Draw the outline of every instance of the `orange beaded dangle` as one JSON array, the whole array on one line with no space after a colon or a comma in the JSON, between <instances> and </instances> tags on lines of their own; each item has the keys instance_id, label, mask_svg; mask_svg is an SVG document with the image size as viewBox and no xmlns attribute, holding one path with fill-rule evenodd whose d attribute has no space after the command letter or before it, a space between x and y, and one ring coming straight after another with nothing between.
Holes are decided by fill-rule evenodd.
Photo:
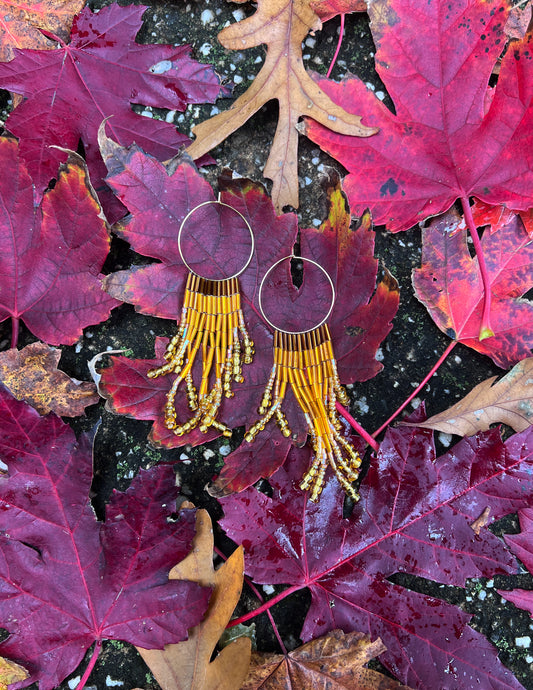
<instances>
[{"instance_id":1,"label":"orange beaded dangle","mask_svg":"<svg viewBox=\"0 0 533 690\"><path fill-rule=\"evenodd\" d=\"M324 485L326 468L330 465L347 494L355 501L360 497L350 483L358 478L361 459L353 447L341 434L341 425L336 409L337 400L343 404L348 404L348 397L339 380L330 333L326 322L334 306L335 294L333 283L328 273L317 263L311 259L297 258L319 268L328 279L332 294L330 310L319 324L305 331L286 331L275 326L265 314L262 301L262 293L265 281L272 270L282 262L296 257L288 256L275 263L264 276L259 289L259 306L264 319L274 330L274 364L258 411L261 417L246 433L245 438L249 443L263 430L268 422L274 418L284 436L288 437L292 434L282 408L282 404L289 385L306 419L313 452L312 464L302 479L300 486L303 490L311 489L311 501L317 501Z\"/></svg>"},{"instance_id":2,"label":"orange beaded dangle","mask_svg":"<svg viewBox=\"0 0 533 690\"><path fill-rule=\"evenodd\" d=\"M231 429L216 419L223 397L233 397L232 381L243 382L242 365L252 363L254 344L247 331L241 307L238 277L249 265L254 249L254 235L246 219L233 207L218 201L208 201L197 206L189 212L182 222L178 235L178 246L183 263L189 270L177 334L171 339L164 355L165 364L148 372L150 378L173 373L177 375L168 393L165 408L165 426L179 436L198 427L204 434L211 426L226 436L231 436ZM251 236L250 253L244 265L235 273L227 278L217 279L203 277L193 270L185 258L182 249L182 230L192 214L210 204L216 204L232 211L243 220ZM187 421L180 423L177 419L175 400L180 384L185 382L189 408L194 413ZM202 372L199 387L195 386L193 379L193 366L199 352L202 360Z\"/></svg>"}]
</instances>

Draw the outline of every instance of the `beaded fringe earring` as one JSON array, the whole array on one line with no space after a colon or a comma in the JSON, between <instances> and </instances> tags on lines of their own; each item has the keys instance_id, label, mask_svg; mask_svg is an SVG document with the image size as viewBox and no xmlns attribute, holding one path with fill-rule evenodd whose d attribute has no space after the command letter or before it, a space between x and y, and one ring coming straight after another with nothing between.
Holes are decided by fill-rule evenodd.
<instances>
[{"instance_id":1,"label":"beaded fringe earring","mask_svg":"<svg viewBox=\"0 0 533 690\"><path fill-rule=\"evenodd\" d=\"M208 201L197 206L189 212L182 222L178 235L178 248L183 262L189 270L177 334L171 339L164 355L165 364L148 372L150 378L173 373L177 375L168 393L165 408L165 426L179 436L198 427L204 434L212 426L226 436L231 436L231 429L216 419L223 397L233 397L232 381L243 382L242 365L252 363L254 344L247 331L241 307L238 277L249 265L254 249L254 235L246 219L233 207L218 201ZM184 257L182 245L182 230L192 214L210 204L216 204L232 211L243 220L251 236L251 247L249 256L240 270L227 278L217 280L203 277L194 271ZM193 414L186 422L180 423L177 419L175 400L181 381L185 382L189 407ZM193 367L199 352L202 360L202 372L199 387L194 386Z\"/></svg>"},{"instance_id":2,"label":"beaded fringe earring","mask_svg":"<svg viewBox=\"0 0 533 690\"><path fill-rule=\"evenodd\" d=\"M275 326L266 315L263 308L262 295L264 284L271 271L282 262L295 257L287 256L275 263L264 276L259 289L259 307L264 319L274 330L274 364L258 411L261 417L246 433L245 438L249 443L263 430L268 422L274 418L284 436L289 437L291 433L288 422L282 410L282 405L288 386L292 389L294 396L305 417L313 450L312 464L304 476L300 485L303 490L311 489L310 500L317 501L324 485L326 469L329 463L348 496L357 501L359 496L350 483L358 478L361 459L353 447L341 434L342 427L336 411L336 400L346 405L349 401L346 392L340 383L329 330L326 322L333 308L335 297L335 290L329 274L315 261L298 257L302 261L318 267L327 277L332 293L331 305L324 319L316 326L306 331L285 331Z\"/></svg>"}]
</instances>

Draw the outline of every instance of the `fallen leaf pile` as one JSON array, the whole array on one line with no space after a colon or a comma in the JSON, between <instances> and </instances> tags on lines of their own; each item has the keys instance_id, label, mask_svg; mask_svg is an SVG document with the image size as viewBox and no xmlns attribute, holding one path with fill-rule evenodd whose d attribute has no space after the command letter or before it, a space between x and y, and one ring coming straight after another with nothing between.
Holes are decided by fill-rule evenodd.
<instances>
[{"instance_id":1,"label":"fallen leaf pile","mask_svg":"<svg viewBox=\"0 0 533 690\"><path fill-rule=\"evenodd\" d=\"M238 10L195 8L153 7L153 26L168 26L162 12L200 14L203 34L217 29L222 48L209 44L139 43L145 6L74 0L0 0L0 84L13 98L0 141L0 323L4 321L0 359L0 630L0 688L94 686L115 640L136 647L162 690L276 690L280 688L514 690L524 689L468 610L468 579L499 577L493 591L532 615L533 533L533 303L527 297L533 286L533 33L528 8L502 0L374 0L367 5L376 54L357 56L340 83L305 70L302 49L326 21L338 19L341 40L347 13L366 11L363 0L262 0ZM153 377L182 316L190 265L201 266L210 280L207 305L219 299L221 277L238 274L239 304L255 350L240 379L237 347L228 357L235 380L215 412L224 425L177 434L164 423L167 400L177 373ZM455 347L506 371L443 399L434 394L428 419L424 402L397 427L390 424L436 373L445 356L373 436L351 416L364 408L363 384L391 391L402 382L402 352L395 345L410 329L410 300L451 340L445 355ZM273 190L227 169L206 176L207 155L272 99L280 104L277 128L264 172ZM285 206L299 206L298 141L299 130L343 165L347 176L322 167L322 215L303 228ZM360 455L361 475L345 491L327 466L323 492L315 503L299 485L317 456L331 426L340 446ZM227 349L213 331L203 341L183 330L183 359L191 357L189 394L178 386L174 407L178 420L190 418L196 382L214 378L208 351ZM226 77L193 56L229 59L236 84L248 48L264 45L264 63L248 89L224 110L223 105L190 131L181 131L231 90ZM400 303L399 284L383 263L389 241L406 243L373 228L378 223L391 233L407 229L412 291L403 269L402 317L388 340ZM299 359L274 351L275 330L311 334L325 316L333 345L307 346ZM110 442L118 415L128 416L158 452L130 462L136 451L124 425ZM88 360L95 383L76 380L91 327L101 323ZM517 513L521 532L502 537L497 536L494 522ZM269 379L280 409L257 424ZM373 56L384 94L349 72L365 73ZM434 430L461 437L437 453ZM103 399L106 454L97 430ZM125 466L121 489L104 494ZM343 455L330 450L329 464L342 468ZM212 506L217 520L186 502ZM195 448L214 440L210 457ZM247 624L255 618L259 651ZM316 373L308 386L301 371ZM392 677L375 671L376 659ZM128 688L144 682L123 677ZM225 646L226 629L236 637Z\"/></svg>"}]
</instances>

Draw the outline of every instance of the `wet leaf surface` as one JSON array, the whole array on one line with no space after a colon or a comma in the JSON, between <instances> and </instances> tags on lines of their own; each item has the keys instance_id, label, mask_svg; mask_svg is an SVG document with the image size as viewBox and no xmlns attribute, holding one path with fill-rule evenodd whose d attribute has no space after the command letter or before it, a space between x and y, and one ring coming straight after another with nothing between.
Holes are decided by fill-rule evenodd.
<instances>
[{"instance_id":1,"label":"wet leaf surface","mask_svg":"<svg viewBox=\"0 0 533 690\"><path fill-rule=\"evenodd\" d=\"M308 450L292 451L292 460L271 477L272 498L252 488L221 499L225 516L219 523L236 543L244 545L246 570L256 583L287 584L292 592L308 587L313 598L300 636L307 642L335 629L358 630L382 639L388 650L379 658L402 682L421 688L440 687L452 668L453 688L471 688L474 684L513 688L522 687L500 663L495 650L486 639L468 626L469 616L456 607L434 598L414 592L387 581L393 573L406 572L449 585L464 586L466 578L516 571L516 563L498 538L485 528L477 536L469 525L489 504L493 520L527 505L531 501L529 475L532 469L531 428L502 443L497 429L463 440L437 459L430 431L404 427L389 430L361 486L361 500L348 520L342 517L344 492L330 478L318 504L309 503L298 487ZM424 420L421 413L410 421ZM475 657L471 655L472 644L477 648Z\"/></svg>"},{"instance_id":2,"label":"wet leaf surface","mask_svg":"<svg viewBox=\"0 0 533 690\"><path fill-rule=\"evenodd\" d=\"M376 224L386 224L390 231L404 230L427 218L447 210L458 198L474 196L488 203L505 203L509 208L525 210L531 205L533 182L527 157L533 130L531 35L513 45L503 58L497 86L493 92L488 85L493 66L504 48L508 4L499 0L469 2L441 0L417 7L414 21L412 4L407 0L381 0L369 6L372 33L376 46L376 68L394 104L395 115L359 79L347 77L339 85L320 77L317 84L334 100L347 109L362 115L364 125L379 127L379 133L367 139L345 136L331 131L309 119L303 128L306 134L350 171L343 184L353 212L359 216L368 206ZM439 27L434 30L421 31L419 27Z\"/></svg>"},{"instance_id":3,"label":"wet leaf surface","mask_svg":"<svg viewBox=\"0 0 533 690\"><path fill-rule=\"evenodd\" d=\"M74 21L69 43L63 43L59 49L42 51L18 51L11 62L0 65L0 86L22 95L25 99L8 117L5 128L20 139L21 152L39 192L45 189L51 179L56 177L59 163L65 160L65 154L53 146L77 150L79 141L83 142L87 162L95 188L102 198L110 222L122 216L124 211L108 192L102 179L106 175L97 144L97 130L104 119L110 117L108 127L115 139L126 146L134 141L161 159L171 158L188 139L170 123L143 118L132 111L131 104L138 103L148 106L184 110L188 104L215 100L221 93L220 82L211 67L201 65L189 57L189 46L141 45L134 42L145 6L122 7L113 4L94 13L86 7Z\"/></svg>"},{"instance_id":4,"label":"wet leaf surface","mask_svg":"<svg viewBox=\"0 0 533 690\"><path fill-rule=\"evenodd\" d=\"M8 471L0 479L0 599L2 603L2 622L10 636L0 644L0 653L24 665L43 690L51 690L78 666L91 644L106 639L117 639L152 648L185 638L188 629L202 618L209 596L209 590L189 582L167 580L170 568L188 553L194 534L194 511L185 512L177 522L169 520L175 508L176 491L172 469L164 466L141 472L125 493L115 492L106 509L106 522L97 522L89 497L92 475L91 440L86 436L77 441L71 429L53 414L43 417L25 403L17 401L6 391L0 391L0 404L3 422L0 431L0 450Z\"/></svg>"},{"instance_id":5,"label":"wet leaf surface","mask_svg":"<svg viewBox=\"0 0 533 690\"><path fill-rule=\"evenodd\" d=\"M320 28L321 23L309 0L259 0L257 10L253 16L224 29L217 38L225 48L238 51L263 44L267 44L267 53L263 67L248 90L234 102L231 108L194 127L195 140L186 150L195 160L208 152L241 126L267 102L276 98L280 106L277 130L263 175L273 181L272 199L278 213L287 205L299 208L297 175L298 145L297 121L305 114L337 132L358 137L368 137L375 133L375 128L363 126L359 117L336 105L305 71L302 60L302 42L309 32Z\"/></svg>"},{"instance_id":6,"label":"wet leaf surface","mask_svg":"<svg viewBox=\"0 0 533 690\"><path fill-rule=\"evenodd\" d=\"M72 344L81 336L83 327L104 321L118 302L102 291L100 272L109 250L109 238L107 228L88 178L87 168L81 158L72 154L60 173L57 185L45 194L40 205L35 207L31 178L20 156L16 141L3 135L0 139L0 158L4 169L12 171L10 175L3 175L0 184L2 211L0 215L0 239L3 249L0 259L0 277L3 283L0 298L0 322L10 317L14 322L14 330L18 332L18 320L22 320L35 336L51 345Z\"/></svg>"},{"instance_id":7,"label":"wet leaf surface","mask_svg":"<svg viewBox=\"0 0 533 690\"><path fill-rule=\"evenodd\" d=\"M533 344L533 304L522 296L531 288L533 245L521 221L516 215L496 233L484 233L482 240L482 248L488 270L492 296L490 320L495 336L481 341L478 337L481 323L484 295L477 258L472 258L468 249L466 230L456 232L460 219L454 210L431 222L423 232L422 268L413 271L413 282L416 296L426 307L438 327L450 337L490 357L500 367L507 368L530 355Z\"/></svg>"}]
</instances>

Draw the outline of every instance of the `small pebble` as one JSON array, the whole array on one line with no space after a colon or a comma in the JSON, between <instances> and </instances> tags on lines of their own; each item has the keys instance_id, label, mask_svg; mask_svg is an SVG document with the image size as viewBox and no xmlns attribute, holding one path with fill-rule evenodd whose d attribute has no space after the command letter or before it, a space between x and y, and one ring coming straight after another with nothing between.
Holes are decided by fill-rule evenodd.
<instances>
[{"instance_id":1,"label":"small pebble","mask_svg":"<svg viewBox=\"0 0 533 690\"><path fill-rule=\"evenodd\" d=\"M206 10L203 10L200 16L201 21L204 26L214 21L215 17L215 15L213 11L208 9L204 9Z\"/></svg>"}]
</instances>

